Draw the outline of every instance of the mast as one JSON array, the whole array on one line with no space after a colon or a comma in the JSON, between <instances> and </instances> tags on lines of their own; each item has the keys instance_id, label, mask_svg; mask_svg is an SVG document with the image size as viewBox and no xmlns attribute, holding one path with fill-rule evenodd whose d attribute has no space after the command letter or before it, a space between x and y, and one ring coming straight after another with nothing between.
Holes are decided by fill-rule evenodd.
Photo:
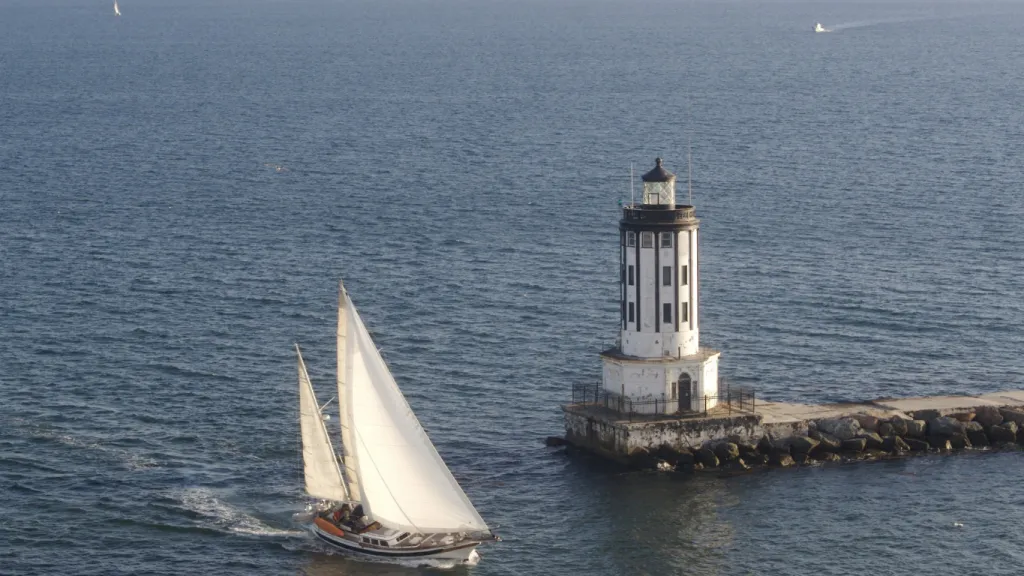
<instances>
[{"instance_id":1,"label":"mast","mask_svg":"<svg viewBox=\"0 0 1024 576\"><path fill-rule=\"evenodd\" d=\"M346 383L350 376L352 368L347 360L350 353L351 344L348 337L348 297L343 282L339 281L338 316L337 333L337 379L339 418L341 434L343 473L350 498L355 501L361 501L362 497L356 468L354 436L350 411L351 405L351 396Z\"/></svg>"}]
</instances>

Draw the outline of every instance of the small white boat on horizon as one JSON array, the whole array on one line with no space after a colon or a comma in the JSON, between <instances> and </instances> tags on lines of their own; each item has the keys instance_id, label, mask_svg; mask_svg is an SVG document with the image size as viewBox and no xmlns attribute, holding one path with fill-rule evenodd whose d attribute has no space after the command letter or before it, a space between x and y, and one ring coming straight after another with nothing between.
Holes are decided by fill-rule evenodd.
<instances>
[{"instance_id":1,"label":"small white boat on horizon","mask_svg":"<svg viewBox=\"0 0 1024 576\"><path fill-rule=\"evenodd\" d=\"M319 540L333 548L383 559L432 560L474 565L480 558L475 549L481 543L497 540L444 463L401 392L343 286L339 282L339 304L337 334L337 402L340 426L341 455L335 452L325 421L328 417L318 403L298 345L297 351L300 405L300 422L305 488L312 501L305 512L294 516Z\"/></svg>"},{"instance_id":2,"label":"small white boat on horizon","mask_svg":"<svg viewBox=\"0 0 1024 576\"><path fill-rule=\"evenodd\" d=\"M119 16L122 14L121 13L118 6L117 0L114 0L113 4L114 12L115 16Z\"/></svg>"},{"instance_id":3,"label":"small white boat on horizon","mask_svg":"<svg viewBox=\"0 0 1024 576\"><path fill-rule=\"evenodd\" d=\"M825 28L824 28L820 22L815 24L814 31L815 32L817 33L830 32L833 30Z\"/></svg>"}]
</instances>

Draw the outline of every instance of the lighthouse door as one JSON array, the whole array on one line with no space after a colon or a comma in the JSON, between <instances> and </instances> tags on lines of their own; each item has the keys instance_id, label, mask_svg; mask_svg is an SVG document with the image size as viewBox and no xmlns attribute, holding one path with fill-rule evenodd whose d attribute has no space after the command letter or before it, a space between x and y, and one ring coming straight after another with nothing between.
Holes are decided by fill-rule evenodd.
<instances>
[{"instance_id":1,"label":"lighthouse door","mask_svg":"<svg viewBox=\"0 0 1024 576\"><path fill-rule=\"evenodd\" d=\"M692 388L690 375L684 372L679 378L676 386L679 395L678 406L679 411L692 411Z\"/></svg>"}]
</instances>

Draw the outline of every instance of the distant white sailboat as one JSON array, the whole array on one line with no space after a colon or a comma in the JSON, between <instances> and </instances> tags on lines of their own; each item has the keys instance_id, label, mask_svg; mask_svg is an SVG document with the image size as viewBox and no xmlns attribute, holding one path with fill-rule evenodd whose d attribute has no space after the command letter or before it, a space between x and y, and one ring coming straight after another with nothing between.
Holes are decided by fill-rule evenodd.
<instances>
[{"instance_id":1,"label":"distant white sailboat","mask_svg":"<svg viewBox=\"0 0 1024 576\"><path fill-rule=\"evenodd\" d=\"M824 28L821 23L816 23L814 28L814 32L819 33L830 32L833 30L825 28Z\"/></svg>"},{"instance_id":2,"label":"distant white sailboat","mask_svg":"<svg viewBox=\"0 0 1024 576\"><path fill-rule=\"evenodd\" d=\"M119 16L122 14L121 13L118 6L117 0L114 0L113 4L115 16Z\"/></svg>"},{"instance_id":3,"label":"distant white sailboat","mask_svg":"<svg viewBox=\"0 0 1024 576\"><path fill-rule=\"evenodd\" d=\"M442 460L402 394L343 286L339 286L339 306L337 336L337 384L342 456L338 458L298 347L300 418L306 493L315 500L305 514L295 515L319 540L337 549L377 557L397 559L433 559L473 564L479 557L475 550L480 543L496 539Z\"/></svg>"}]
</instances>

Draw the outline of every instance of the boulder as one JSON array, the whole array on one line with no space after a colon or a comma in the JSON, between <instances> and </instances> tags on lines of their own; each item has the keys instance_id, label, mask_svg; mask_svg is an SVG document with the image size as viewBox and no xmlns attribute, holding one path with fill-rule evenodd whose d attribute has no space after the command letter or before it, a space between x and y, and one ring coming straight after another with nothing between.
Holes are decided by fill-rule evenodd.
<instances>
[{"instance_id":1,"label":"boulder","mask_svg":"<svg viewBox=\"0 0 1024 576\"><path fill-rule=\"evenodd\" d=\"M905 442L911 451L927 451L930 447L929 443L925 441L915 438L908 438L904 439Z\"/></svg>"},{"instance_id":2,"label":"boulder","mask_svg":"<svg viewBox=\"0 0 1024 576\"><path fill-rule=\"evenodd\" d=\"M859 435L858 438L863 438L865 441L865 447L868 449L881 449L883 442L882 438L877 433L873 432L866 432Z\"/></svg>"},{"instance_id":3,"label":"boulder","mask_svg":"<svg viewBox=\"0 0 1024 576\"><path fill-rule=\"evenodd\" d=\"M956 434L962 433L964 428L964 424L958 420L951 417L940 417L928 421L928 436L950 437Z\"/></svg>"},{"instance_id":4,"label":"boulder","mask_svg":"<svg viewBox=\"0 0 1024 576\"><path fill-rule=\"evenodd\" d=\"M825 451L818 449L812 456L814 460L821 462L837 462L841 461L841 457L834 452Z\"/></svg>"},{"instance_id":5,"label":"boulder","mask_svg":"<svg viewBox=\"0 0 1024 576\"><path fill-rule=\"evenodd\" d=\"M994 426L1002 423L1004 419L998 408L991 406L983 406L976 409L974 421L980 423L986 430Z\"/></svg>"},{"instance_id":6,"label":"boulder","mask_svg":"<svg viewBox=\"0 0 1024 576\"><path fill-rule=\"evenodd\" d=\"M818 447L819 441L806 436L797 436L791 439L791 450L794 455L799 454L810 454Z\"/></svg>"},{"instance_id":7,"label":"boulder","mask_svg":"<svg viewBox=\"0 0 1024 576\"><path fill-rule=\"evenodd\" d=\"M858 422L862 430L873 432L877 432L880 424L879 418L866 414L855 414L851 417Z\"/></svg>"},{"instance_id":8,"label":"boulder","mask_svg":"<svg viewBox=\"0 0 1024 576\"><path fill-rule=\"evenodd\" d=\"M737 445L739 452L741 458L752 456L757 454L758 452L756 445L748 441L739 440L741 441L729 440L733 443Z\"/></svg>"},{"instance_id":9,"label":"boulder","mask_svg":"<svg viewBox=\"0 0 1024 576\"><path fill-rule=\"evenodd\" d=\"M762 454L770 454L773 449L773 445L772 440L769 435L764 435L759 441L757 445L758 451Z\"/></svg>"},{"instance_id":10,"label":"boulder","mask_svg":"<svg viewBox=\"0 0 1024 576\"><path fill-rule=\"evenodd\" d=\"M756 454L743 458L745 462L752 466L763 466L769 464L769 456L765 454Z\"/></svg>"},{"instance_id":11,"label":"boulder","mask_svg":"<svg viewBox=\"0 0 1024 576\"><path fill-rule=\"evenodd\" d=\"M906 420L907 431L904 437L924 438L927 426L926 421L914 419L916 420Z\"/></svg>"},{"instance_id":12,"label":"boulder","mask_svg":"<svg viewBox=\"0 0 1024 576\"><path fill-rule=\"evenodd\" d=\"M1018 427L1024 426L1024 412L1014 409L1000 409L1000 412L1003 417L1004 421L1011 421L1016 423Z\"/></svg>"},{"instance_id":13,"label":"boulder","mask_svg":"<svg viewBox=\"0 0 1024 576\"><path fill-rule=\"evenodd\" d=\"M803 465L810 461L811 457L806 453L793 453L792 458L797 465Z\"/></svg>"},{"instance_id":14,"label":"boulder","mask_svg":"<svg viewBox=\"0 0 1024 576\"><path fill-rule=\"evenodd\" d=\"M934 449L941 451L951 451L952 447L948 437L940 436L934 436L928 436L928 444Z\"/></svg>"},{"instance_id":15,"label":"boulder","mask_svg":"<svg viewBox=\"0 0 1024 576\"><path fill-rule=\"evenodd\" d=\"M937 410L929 409L927 410L920 410L912 412L911 414L915 420L922 420L926 422L937 418L941 416L941 413Z\"/></svg>"},{"instance_id":16,"label":"boulder","mask_svg":"<svg viewBox=\"0 0 1024 576\"><path fill-rule=\"evenodd\" d=\"M1014 421L1008 421L1001 424L990 427L988 435L992 444L1007 443L1011 443L1016 441L1018 426Z\"/></svg>"},{"instance_id":17,"label":"boulder","mask_svg":"<svg viewBox=\"0 0 1024 576\"><path fill-rule=\"evenodd\" d=\"M769 459L769 463L771 466L782 467L790 467L795 464L794 460L790 454L781 452L773 452Z\"/></svg>"},{"instance_id":18,"label":"boulder","mask_svg":"<svg viewBox=\"0 0 1024 576\"><path fill-rule=\"evenodd\" d=\"M973 411L968 411L947 415L965 424L971 421L975 418L976 413Z\"/></svg>"},{"instance_id":19,"label":"boulder","mask_svg":"<svg viewBox=\"0 0 1024 576\"><path fill-rule=\"evenodd\" d=\"M949 437L949 442L951 446L954 450L963 450L972 446L965 434L961 432L953 435Z\"/></svg>"},{"instance_id":20,"label":"boulder","mask_svg":"<svg viewBox=\"0 0 1024 576\"><path fill-rule=\"evenodd\" d=\"M895 416L889 420L889 424L892 426L893 434L899 436L906 436L908 432L908 420L899 416Z\"/></svg>"},{"instance_id":21,"label":"boulder","mask_svg":"<svg viewBox=\"0 0 1024 576\"><path fill-rule=\"evenodd\" d=\"M738 446L731 442L720 442L713 447L714 454L718 457L719 461L724 463L733 461L739 458L740 454Z\"/></svg>"},{"instance_id":22,"label":"boulder","mask_svg":"<svg viewBox=\"0 0 1024 576\"><path fill-rule=\"evenodd\" d=\"M688 467L692 468L693 464L695 464L696 460L692 452L685 449L678 454L677 458L676 467Z\"/></svg>"},{"instance_id":23,"label":"boulder","mask_svg":"<svg viewBox=\"0 0 1024 576\"><path fill-rule=\"evenodd\" d=\"M638 448L629 453L627 465L631 468L641 470L646 470L655 469L657 464L658 459L653 456L646 448Z\"/></svg>"},{"instance_id":24,"label":"boulder","mask_svg":"<svg viewBox=\"0 0 1024 576\"><path fill-rule=\"evenodd\" d=\"M847 440L856 437L860 432L861 427L859 422L852 418L832 418L817 421L817 430L827 433L841 440Z\"/></svg>"},{"instance_id":25,"label":"boulder","mask_svg":"<svg viewBox=\"0 0 1024 576\"><path fill-rule=\"evenodd\" d=\"M865 450L863 454L862 454L865 459L880 459L888 457L889 455L888 453L880 449L874 449L870 448Z\"/></svg>"},{"instance_id":26,"label":"boulder","mask_svg":"<svg viewBox=\"0 0 1024 576\"><path fill-rule=\"evenodd\" d=\"M675 467L679 459L680 452L668 444L662 444L651 452L651 455L666 462Z\"/></svg>"},{"instance_id":27,"label":"boulder","mask_svg":"<svg viewBox=\"0 0 1024 576\"><path fill-rule=\"evenodd\" d=\"M554 436L549 436L544 440L545 445L549 447L560 447L565 446L569 443L562 437Z\"/></svg>"},{"instance_id":28,"label":"boulder","mask_svg":"<svg viewBox=\"0 0 1024 576\"><path fill-rule=\"evenodd\" d=\"M841 441L837 438L829 433L817 430L812 430L809 436L820 443L816 452L827 451L835 452L841 450Z\"/></svg>"},{"instance_id":29,"label":"boulder","mask_svg":"<svg viewBox=\"0 0 1024 576\"><path fill-rule=\"evenodd\" d=\"M904 440L898 436L892 435L883 438L881 449L886 452L905 452L910 450L910 448Z\"/></svg>"},{"instance_id":30,"label":"boulder","mask_svg":"<svg viewBox=\"0 0 1024 576\"><path fill-rule=\"evenodd\" d=\"M895 435L895 431L893 425L889 422L881 422L879 425L878 432L879 436L882 436L883 438Z\"/></svg>"},{"instance_id":31,"label":"boulder","mask_svg":"<svg viewBox=\"0 0 1024 576\"><path fill-rule=\"evenodd\" d=\"M843 440L841 444L842 451L855 452L861 452L867 447L867 439L861 437Z\"/></svg>"},{"instance_id":32,"label":"boulder","mask_svg":"<svg viewBox=\"0 0 1024 576\"><path fill-rule=\"evenodd\" d=\"M714 451L706 447L695 450L694 455L696 462L700 464L704 468L717 467L719 464L719 460Z\"/></svg>"},{"instance_id":33,"label":"boulder","mask_svg":"<svg viewBox=\"0 0 1024 576\"><path fill-rule=\"evenodd\" d=\"M989 446L990 443L984 429L983 425L977 421L973 421L965 424L965 434L972 445L976 447L982 447Z\"/></svg>"},{"instance_id":34,"label":"boulder","mask_svg":"<svg viewBox=\"0 0 1024 576\"><path fill-rule=\"evenodd\" d=\"M751 466L747 464L743 458L738 458L724 467L731 472L742 472L751 470Z\"/></svg>"}]
</instances>

